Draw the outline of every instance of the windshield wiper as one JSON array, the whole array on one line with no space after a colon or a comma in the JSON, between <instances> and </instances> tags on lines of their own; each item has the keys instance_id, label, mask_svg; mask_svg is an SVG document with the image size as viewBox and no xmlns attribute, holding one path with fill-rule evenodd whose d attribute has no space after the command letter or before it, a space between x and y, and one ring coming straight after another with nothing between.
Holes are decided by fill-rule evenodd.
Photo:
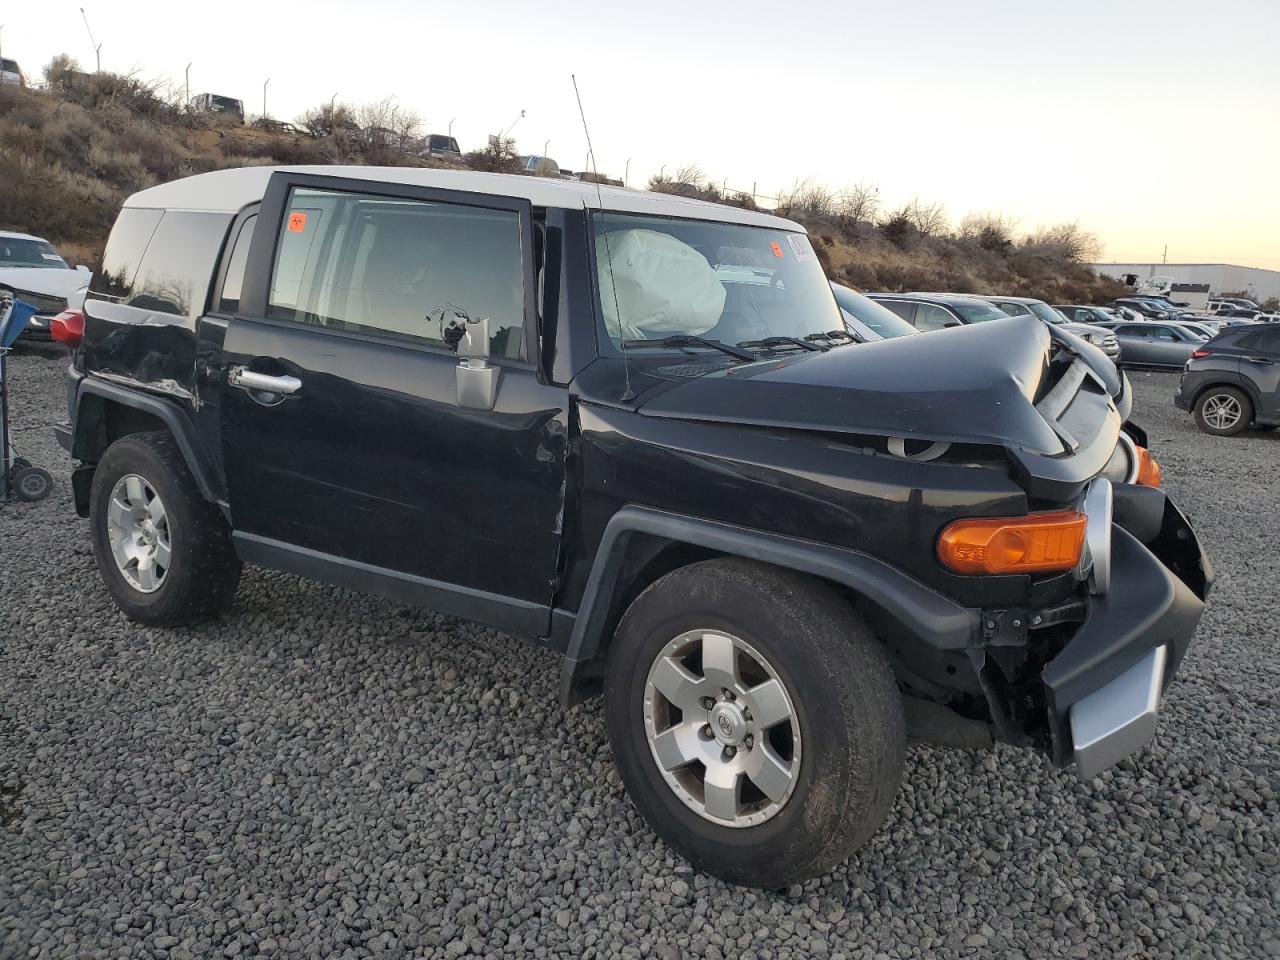
<instances>
[{"instance_id":1,"label":"windshield wiper","mask_svg":"<svg viewBox=\"0 0 1280 960\"><path fill-rule=\"evenodd\" d=\"M666 347L701 346L717 350L739 359L750 362L756 362L759 358L755 355L745 350L734 347L717 340L707 339L696 335L678 334L659 339L641 339L624 341L623 346L627 349L633 349L651 347Z\"/></svg>"},{"instance_id":2,"label":"windshield wiper","mask_svg":"<svg viewBox=\"0 0 1280 960\"><path fill-rule=\"evenodd\" d=\"M746 348L777 348L783 346L796 346L808 351L824 351L829 348L791 336L770 336L757 340L740 342L736 346Z\"/></svg>"}]
</instances>

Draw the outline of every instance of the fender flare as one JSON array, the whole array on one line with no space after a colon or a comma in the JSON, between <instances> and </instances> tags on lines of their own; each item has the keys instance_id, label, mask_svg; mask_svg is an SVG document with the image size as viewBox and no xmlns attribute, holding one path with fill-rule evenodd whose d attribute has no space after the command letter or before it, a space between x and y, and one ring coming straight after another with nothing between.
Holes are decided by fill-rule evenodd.
<instances>
[{"instance_id":1,"label":"fender flare","mask_svg":"<svg viewBox=\"0 0 1280 960\"><path fill-rule=\"evenodd\" d=\"M1240 390L1246 394L1252 405L1256 416L1261 404L1261 394L1256 385L1251 379L1236 371L1216 371L1217 375L1213 379L1197 390L1189 402L1189 409L1193 414L1196 406L1205 393L1213 389L1225 386Z\"/></svg>"},{"instance_id":2,"label":"fender flare","mask_svg":"<svg viewBox=\"0 0 1280 960\"><path fill-rule=\"evenodd\" d=\"M86 397L97 397L107 402L116 403L142 411L159 419L174 438L202 497L210 502L219 503L212 479L212 468L197 439L194 425L174 403L157 396L87 376L80 382L76 393L74 422L76 426L71 452L73 458L86 462L95 462L98 454L85 449L90 440L85 431L80 429L82 408Z\"/></svg>"},{"instance_id":3,"label":"fender flare","mask_svg":"<svg viewBox=\"0 0 1280 960\"><path fill-rule=\"evenodd\" d=\"M615 598L628 588L619 575L638 540L645 538L695 545L722 554L755 560L841 584L880 608L930 646L945 650L963 650L981 637L979 612L953 601L881 559L859 551L638 506L624 506L607 522L562 659L560 699L565 708L586 698L583 666L599 659L607 647L606 633Z\"/></svg>"}]
</instances>

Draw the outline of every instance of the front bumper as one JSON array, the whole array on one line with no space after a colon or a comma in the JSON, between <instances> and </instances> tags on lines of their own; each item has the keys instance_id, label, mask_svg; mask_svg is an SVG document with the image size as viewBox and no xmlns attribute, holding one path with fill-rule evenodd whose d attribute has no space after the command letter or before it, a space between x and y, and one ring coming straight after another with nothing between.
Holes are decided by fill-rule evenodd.
<instances>
[{"instance_id":1,"label":"front bumper","mask_svg":"<svg viewBox=\"0 0 1280 960\"><path fill-rule=\"evenodd\" d=\"M1202 612L1213 579L1211 566L1188 522L1163 492L1149 488L1118 486L1111 542L1109 590L1091 597L1086 619L1066 646L1043 670L1053 760L1062 766L1075 762L1079 775L1089 779L1145 746L1153 738L1160 697L1186 653Z\"/></svg>"}]
</instances>

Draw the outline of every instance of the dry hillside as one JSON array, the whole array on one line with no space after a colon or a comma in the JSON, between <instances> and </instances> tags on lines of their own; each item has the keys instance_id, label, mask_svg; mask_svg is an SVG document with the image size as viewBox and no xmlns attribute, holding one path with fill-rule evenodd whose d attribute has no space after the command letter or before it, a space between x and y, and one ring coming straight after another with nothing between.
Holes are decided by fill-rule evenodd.
<instances>
[{"instance_id":1,"label":"dry hillside","mask_svg":"<svg viewBox=\"0 0 1280 960\"><path fill-rule=\"evenodd\" d=\"M296 127L270 121L253 126L230 126L184 112L176 101L133 77L83 73L61 57L46 72L48 83L42 91L0 86L0 228L37 233L58 244L72 262L95 264L122 200L132 192L157 183L205 171L252 164L363 163L422 165L430 163L404 150L362 143L358 122L374 116L383 125L412 127L418 118L385 102L358 109L329 103L307 113ZM863 290L943 290L1030 295L1054 301L1102 302L1124 292L1118 284L1097 277L1080 262L1096 251L1096 241L1070 223L1016 239L1014 225L996 216L969 217L952 229L940 205L913 201L897 211L880 211L874 192L864 186L836 193L802 182L777 204L780 212L808 224L829 276ZM676 179L654 179L651 188L753 206L749 196L723 196L691 167ZM517 168L515 144L505 143L500 147L466 155L466 164L474 169L509 170Z\"/></svg>"}]
</instances>

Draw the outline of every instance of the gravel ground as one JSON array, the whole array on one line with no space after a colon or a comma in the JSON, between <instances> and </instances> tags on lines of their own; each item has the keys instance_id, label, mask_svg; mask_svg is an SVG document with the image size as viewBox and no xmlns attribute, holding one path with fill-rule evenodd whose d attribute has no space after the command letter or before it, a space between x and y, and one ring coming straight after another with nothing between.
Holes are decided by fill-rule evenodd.
<instances>
[{"instance_id":1,"label":"gravel ground","mask_svg":"<svg viewBox=\"0 0 1280 960\"><path fill-rule=\"evenodd\" d=\"M247 570L233 614L213 625L177 632L141 629L114 612L93 566L85 527L69 505L68 461L48 429L63 413L61 360L18 355L11 364L18 449L57 475L56 495L44 503L0 506L0 957L683 957L802 958L1122 956L1280 956L1279 677L1276 616L1280 600L1279 433L1209 439L1170 404L1174 375L1137 374L1138 419L1147 425L1171 490L1197 525L1218 568L1218 586L1194 647L1167 698L1156 745L1145 754L1087 784L1011 747L983 755L914 746L891 820L865 849L827 877L777 893L742 890L692 872L656 839L628 803L614 770L598 703L562 715L556 704L557 658L487 629L273 573Z\"/></svg>"}]
</instances>

